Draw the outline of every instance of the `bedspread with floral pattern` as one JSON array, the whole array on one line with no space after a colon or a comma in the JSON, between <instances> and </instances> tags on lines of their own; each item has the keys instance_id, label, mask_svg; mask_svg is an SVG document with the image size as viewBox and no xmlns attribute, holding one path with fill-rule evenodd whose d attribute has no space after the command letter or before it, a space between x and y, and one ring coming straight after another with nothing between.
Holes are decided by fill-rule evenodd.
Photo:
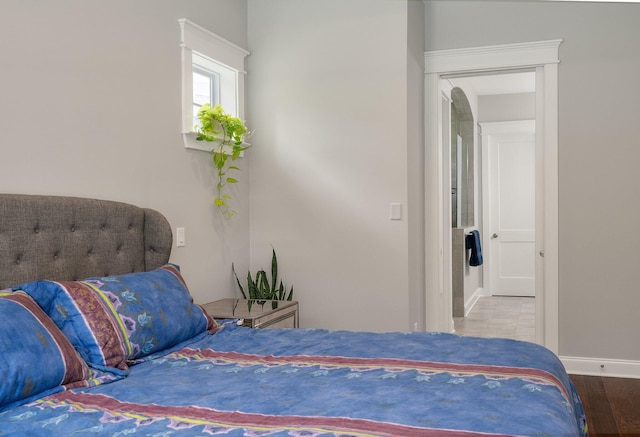
<instances>
[{"instance_id":1,"label":"bedspread with floral pattern","mask_svg":"<svg viewBox=\"0 0 640 437\"><path fill-rule=\"evenodd\" d=\"M184 435L391 436L438 436L509 435L574 436L586 435L586 425L580 401L558 358L545 348L529 343L503 339L484 339L432 333L373 333L300 329L282 330L255 330L230 324L220 331L184 348L164 356L153 357L132 367L128 377L113 383L61 392L0 414L0 435L18 435L28 429L28 435L98 435L121 436L130 434L156 436Z\"/></svg>"}]
</instances>

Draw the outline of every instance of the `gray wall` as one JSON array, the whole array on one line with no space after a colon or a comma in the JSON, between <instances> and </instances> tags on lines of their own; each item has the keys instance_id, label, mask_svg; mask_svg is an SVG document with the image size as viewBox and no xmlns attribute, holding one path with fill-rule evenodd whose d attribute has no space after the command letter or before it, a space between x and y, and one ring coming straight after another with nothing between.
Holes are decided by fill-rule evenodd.
<instances>
[{"instance_id":1,"label":"gray wall","mask_svg":"<svg viewBox=\"0 0 640 437\"><path fill-rule=\"evenodd\" d=\"M425 256L423 247L425 239L424 192L425 178L423 172L423 165L425 158L424 145L424 33L425 29L424 16L424 4L420 1L408 1L407 58L407 182L408 202L407 209L408 235L408 273L410 330L424 330L425 305L426 305L424 292L425 286Z\"/></svg>"},{"instance_id":2,"label":"gray wall","mask_svg":"<svg viewBox=\"0 0 640 437\"><path fill-rule=\"evenodd\" d=\"M235 261L243 269L248 267L249 257L248 230L249 217L248 200L249 174L243 174L235 197L240 201L237 217L232 223L222 219L214 209L214 174L208 153L185 149L181 136L181 63L179 18L187 18L246 48L246 0L138 0L134 1L60 0L53 2L33 0L2 0L0 16L0 51L3 57L0 73L0 152L0 191L5 192L83 196L123 201L157 209L166 215L173 228L185 226L187 246L173 249L172 261L180 264L197 301L204 302L232 295L231 261Z\"/></svg>"},{"instance_id":3,"label":"gray wall","mask_svg":"<svg viewBox=\"0 0 640 437\"><path fill-rule=\"evenodd\" d=\"M640 218L637 189L640 184L640 174L637 170L640 157L637 102L640 97L640 59L636 48L640 37L640 4L462 1L427 1L426 6L426 50L460 48L563 38L560 48L559 86L559 353L565 356L640 360L640 350L637 339L640 298L637 287L637 249L640 244L640 235L634 230Z\"/></svg>"},{"instance_id":4,"label":"gray wall","mask_svg":"<svg viewBox=\"0 0 640 437\"><path fill-rule=\"evenodd\" d=\"M381 331L410 329L421 311L419 289L409 289L410 267L413 284L421 282L415 271L422 268L413 262L409 265L409 239L422 225L407 220L415 213L407 198L417 196L407 188L411 181L419 184L416 167L409 168L409 159L419 155L421 137L422 51L422 6L394 0L249 0L249 68L248 107L256 132L252 140L256 148L252 156L251 225L252 266L257 268L268 263L271 244L277 249L285 282L293 283L301 306L301 326ZM390 202L403 203L403 220L389 221ZM413 31L409 42L409 26Z\"/></svg>"},{"instance_id":5,"label":"gray wall","mask_svg":"<svg viewBox=\"0 0 640 437\"><path fill-rule=\"evenodd\" d=\"M231 261L243 272L251 265L254 269L268 263L271 243L279 252L284 280L294 283L302 308L302 323L311 326L380 330L411 328L419 317L420 251L414 240L420 238L419 157L422 84L417 70L423 26L414 19L422 3L391 0L214 0L60 1L3 0L0 18L0 51L3 55L0 110L0 190L4 192L58 194L115 199L155 208L166 214L173 226L187 229L187 247L174 249L172 261L181 264L198 302L232 295ZM638 45L640 38L640 5L624 4L481 1L428 1L425 5L424 42L428 50L564 38L560 51L560 242L560 354L568 356L639 360L637 310L640 306L635 273L640 236L633 227L640 217L636 191L640 183L636 100L640 97ZM253 52L249 59L247 123L256 130L255 147L242 162L242 182L251 180L250 209L248 184L240 183L234 197L240 201L237 217L231 223L220 218L213 209L213 175L208 154L184 149L180 135L180 59L178 18L186 17ZM389 202L402 202L404 221L388 221Z\"/></svg>"}]
</instances>

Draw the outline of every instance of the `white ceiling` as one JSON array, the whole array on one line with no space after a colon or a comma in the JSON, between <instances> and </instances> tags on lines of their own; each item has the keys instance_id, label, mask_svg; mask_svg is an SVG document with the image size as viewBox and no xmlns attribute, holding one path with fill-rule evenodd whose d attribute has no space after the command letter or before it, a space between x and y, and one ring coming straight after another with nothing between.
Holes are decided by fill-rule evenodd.
<instances>
[{"instance_id":1,"label":"white ceiling","mask_svg":"<svg viewBox=\"0 0 640 437\"><path fill-rule=\"evenodd\" d=\"M467 77L451 78L450 80L453 85L471 89L478 95L512 94L513 93L528 93L535 92L535 72L521 72L517 73L499 74Z\"/></svg>"}]
</instances>

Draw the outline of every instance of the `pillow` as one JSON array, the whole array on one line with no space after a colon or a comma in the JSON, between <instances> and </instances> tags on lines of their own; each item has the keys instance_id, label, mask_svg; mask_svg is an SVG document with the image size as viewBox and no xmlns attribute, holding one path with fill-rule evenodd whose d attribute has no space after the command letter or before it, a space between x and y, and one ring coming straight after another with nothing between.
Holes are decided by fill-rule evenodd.
<instances>
[{"instance_id":1,"label":"pillow","mask_svg":"<svg viewBox=\"0 0 640 437\"><path fill-rule=\"evenodd\" d=\"M81 281L35 281L19 287L33 297L69 339L84 360L93 367L100 369L117 369L126 373L135 360L171 347L190 339L196 339L217 328L215 322L201 307L195 304L177 267L172 265L166 265L154 271L88 279Z\"/></svg>"},{"instance_id":2,"label":"pillow","mask_svg":"<svg viewBox=\"0 0 640 437\"><path fill-rule=\"evenodd\" d=\"M0 349L2 353L0 361L0 411L64 389L90 385L88 381L93 375L89 368L55 324L29 296L22 292L8 293L4 289L0 293Z\"/></svg>"}]
</instances>

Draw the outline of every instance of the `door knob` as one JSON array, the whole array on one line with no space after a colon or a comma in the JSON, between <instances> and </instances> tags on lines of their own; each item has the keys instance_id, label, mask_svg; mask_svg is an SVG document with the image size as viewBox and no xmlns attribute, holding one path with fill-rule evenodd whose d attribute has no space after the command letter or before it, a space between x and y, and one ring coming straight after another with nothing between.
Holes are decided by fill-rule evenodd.
<instances>
[{"instance_id":1,"label":"door knob","mask_svg":"<svg viewBox=\"0 0 640 437\"><path fill-rule=\"evenodd\" d=\"M491 237L493 239L498 238L498 234L497 233L493 233Z\"/></svg>"}]
</instances>

